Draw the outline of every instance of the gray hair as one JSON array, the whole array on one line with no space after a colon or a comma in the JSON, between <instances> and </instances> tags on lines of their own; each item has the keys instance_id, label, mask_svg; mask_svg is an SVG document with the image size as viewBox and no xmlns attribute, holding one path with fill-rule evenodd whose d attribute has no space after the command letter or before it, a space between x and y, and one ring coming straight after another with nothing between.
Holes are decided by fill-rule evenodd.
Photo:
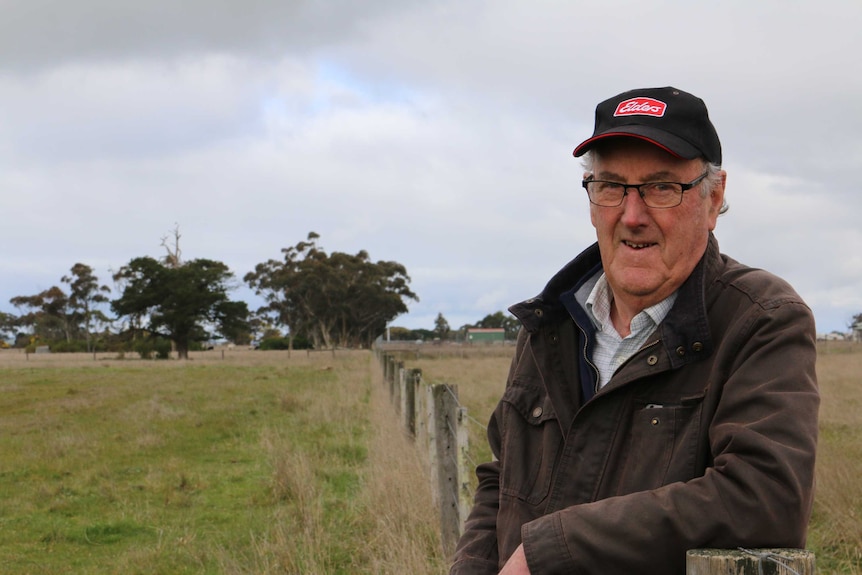
<instances>
[{"instance_id":1,"label":"gray hair","mask_svg":"<svg viewBox=\"0 0 862 575\"><path fill-rule=\"evenodd\" d=\"M709 162L704 159L703 163L706 170L706 176L700 184L700 193L703 198L707 197L710 191L721 182L721 166L717 164ZM595 164L598 156L595 149L591 149L583 154L581 164L586 172L593 173ZM724 198L723 203L719 210L720 215L726 213L730 206Z\"/></svg>"}]
</instances>

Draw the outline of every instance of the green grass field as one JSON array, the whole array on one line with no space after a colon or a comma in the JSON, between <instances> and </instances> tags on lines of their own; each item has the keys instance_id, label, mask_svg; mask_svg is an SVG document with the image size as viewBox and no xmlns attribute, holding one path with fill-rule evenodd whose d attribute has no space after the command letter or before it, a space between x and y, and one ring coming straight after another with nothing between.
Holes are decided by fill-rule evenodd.
<instances>
[{"instance_id":1,"label":"green grass field","mask_svg":"<svg viewBox=\"0 0 862 575\"><path fill-rule=\"evenodd\" d=\"M370 510L379 506L368 483L378 482L368 454L378 433L371 426L372 371L369 352L287 359L284 354L257 352L253 361L127 361L82 359L67 365L53 355L49 361L31 355L30 360L0 363L0 573L165 573L386 573L368 542L378 526ZM422 544L425 564L433 564L436 548L432 526Z\"/></svg>"},{"instance_id":2,"label":"green grass field","mask_svg":"<svg viewBox=\"0 0 862 575\"><path fill-rule=\"evenodd\" d=\"M429 482L411 443L401 433L371 352L305 353L259 352L199 353L190 362L124 360L89 356L29 356L6 350L0 358L0 574L106 573L331 574L445 573L446 562L440 550L437 513L430 501ZM862 346L829 344L821 349L818 371L823 396L816 499L808 547L817 553L818 574L862 575ZM478 423L486 421L504 386L511 349L430 350L403 358L407 367L422 367L425 382L458 383L461 401ZM479 462L489 457L482 428L476 423L470 427L471 458Z\"/></svg>"}]
</instances>

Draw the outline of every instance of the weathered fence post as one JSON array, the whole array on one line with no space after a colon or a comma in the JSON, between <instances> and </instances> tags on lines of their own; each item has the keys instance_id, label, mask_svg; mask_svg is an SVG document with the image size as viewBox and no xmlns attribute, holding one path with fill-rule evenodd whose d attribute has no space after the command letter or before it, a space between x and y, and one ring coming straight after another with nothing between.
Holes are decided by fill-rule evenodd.
<instances>
[{"instance_id":1,"label":"weathered fence post","mask_svg":"<svg viewBox=\"0 0 862 575\"><path fill-rule=\"evenodd\" d=\"M381 367L383 374L383 382L386 383L387 381L388 358L388 354L384 353L380 353L379 359Z\"/></svg>"},{"instance_id":2,"label":"weathered fence post","mask_svg":"<svg viewBox=\"0 0 862 575\"><path fill-rule=\"evenodd\" d=\"M407 370L403 380L402 395L402 424L407 433L412 437L416 437L416 393L417 381L421 379L421 370L415 368Z\"/></svg>"},{"instance_id":3,"label":"weathered fence post","mask_svg":"<svg viewBox=\"0 0 862 575\"><path fill-rule=\"evenodd\" d=\"M392 402L397 414L401 414L402 393L406 372L403 362L397 362L396 367L395 376L393 380L392 393Z\"/></svg>"},{"instance_id":4,"label":"weathered fence post","mask_svg":"<svg viewBox=\"0 0 862 575\"><path fill-rule=\"evenodd\" d=\"M429 401L428 400L431 391L430 386L422 384L421 378L414 380L415 406L415 411L414 415L416 434L416 441L422 461L426 468L430 470L430 454L429 447L431 434L429 431L429 418L430 412L428 408ZM436 505L436 493L434 501Z\"/></svg>"},{"instance_id":5,"label":"weathered fence post","mask_svg":"<svg viewBox=\"0 0 862 575\"><path fill-rule=\"evenodd\" d=\"M412 383L412 370L406 368L401 370L401 376L399 379L399 396L398 413L400 416L400 422L404 431L409 431L407 421L408 417L407 412L407 392L408 382Z\"/></svg>"},{"instance_id":6,"label":"weathered fence post","mask_svg":"<svg viewBox=\"0 0 862 575\"><path fill-rule=\"evenodd\" d=\"M436 447L436 437L437 431L435 423L435 414L434 385L426 385L424 388L424 396L423 404L424 412L422 415L425 421L425 433L427 444L423 446L427 455L426 459L428 463L429 475L432 479L431 483L432 491L432 498L435 506L439 506L440 502L440 498L437 466Z\"/></svg>"},{"instance_id":7,"label":"weathered fence post","mask_svg":"<svg viewBox=\"0 0 862 575\"><path fill-rule=\"evenodd\" d=\"M394 356L389 356L388 361L387 377L387 381L389 385L389 398L391 402L394 395L394 391L393 389L395 384L396 370L396 362Z\"/></svg>"},{"instance_id":8,"label":"weathered fence post","mask_svg":"<svg viewBox=\"0 0 862 575\"><path fill-rule=\"evenodd\" d=\"M814 553L803 549L741 549L701 549L689 550L686 555L686 575L815 575L815 560Z\"/></svg>"},{"instance_id":9,"label":"weathered fence post","mask_svg":"<svg viewBox=\"0 0 862 575\"><path fill-rule=\"evenodd\" d=\"M458 470L459 449L457 434L459 405L457 397L457 387L443 384L433 385L434 420L433 425L435 431L436 455L441 532L444 551L448 554L453 553L462 529L459 493L461 489Z\"/></svg>"},{"instance_id":10,"label":"weathered fence post","mask_svg":"<svg viewBox=\"0 0 862 575\"><path fill-rule=\"evenodd\" d=\"M459 535L463 533L465 524L473 504L471 491L468 479L472 471L468 456L469 442L469 436L467 424L467 407L459 407L457 413L456 437L457 447L457 455L456 459L457 465L458 502L459 516Z\"/></svg>"}]
</instances>

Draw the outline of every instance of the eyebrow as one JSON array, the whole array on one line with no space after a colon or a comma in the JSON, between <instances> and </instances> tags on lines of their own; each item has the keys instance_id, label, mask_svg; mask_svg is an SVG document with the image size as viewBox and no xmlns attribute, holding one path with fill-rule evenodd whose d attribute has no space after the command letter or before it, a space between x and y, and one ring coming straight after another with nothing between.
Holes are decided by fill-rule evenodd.
<instances>
[{"instance_id":1,"label":"eyebrow","mask_svg":"<svg viewBox=\"0 0 862 575\"><path fill-rule=\"evenodd\" d=\"M677 173L666 170L649 173L642 181L646 182L675 181L681 177L676 174ZM626 183L626 179L622 176L620 174L608 171L602 171L595 174L596 179L604 180L617 181L621 183Z\"/></svg>"}]
</instances>

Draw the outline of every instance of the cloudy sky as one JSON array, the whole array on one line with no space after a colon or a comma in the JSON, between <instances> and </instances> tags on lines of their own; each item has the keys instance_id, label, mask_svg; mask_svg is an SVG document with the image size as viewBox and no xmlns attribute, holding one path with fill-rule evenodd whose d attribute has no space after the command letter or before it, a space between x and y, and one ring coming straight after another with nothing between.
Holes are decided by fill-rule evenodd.
<instances>
[{"instance_id":1,"label":"cloudy sky","mask_svg":"<svg viewBox=\"0 0 862 575\"><path fill-rule=\"evenodd\" d=\"M178 224L183 257L224 260L238 277L316 231L326 252L367 250L372 259L404 263L420 298L394 325L431 329L439 312L456 328L537 293L558 268L594 240L574 146L591 134L595 103L630 88L673 85L704 98L723 144L731 210L720 219L716 233L723 251L749 265L766 268L788 279L814 309L819 331L846 330L849 318L862 310L862 87L860 70L862 5L858 0L591 1L419 0L0 0L0 311L18 313L8 299L51 288L77 261L92 266L103 281L134 256L163 256L161 241ZM240 281L235 297L260 305Z\"/></svg>"}]
</instances>

